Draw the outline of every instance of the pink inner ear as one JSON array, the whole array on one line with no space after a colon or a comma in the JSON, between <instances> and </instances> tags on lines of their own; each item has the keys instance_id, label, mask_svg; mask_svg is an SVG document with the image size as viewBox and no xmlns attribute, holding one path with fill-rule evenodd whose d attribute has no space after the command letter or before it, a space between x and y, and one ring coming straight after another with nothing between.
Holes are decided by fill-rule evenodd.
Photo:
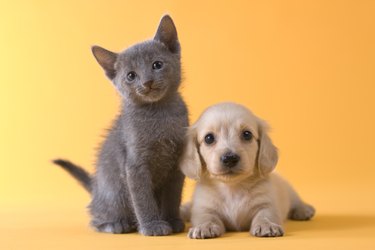
<instances>
[{"instance_id":1,"label":"pink inner ear","mask_svg":"<svg viewBox=\"0 0 375 250\"><path fill-rule=\"evenodd\" d=\"M172 53L179 53L180 48L178 40L177 31L172 19L169 15L165 15L161 20L159 26L155 35L154 40L162 42Z\"/></svg>"},{"instance_id":2,"label":"pink inner ear","mask_svg":"<svg viewBox=\"0 0 375 250\"><path fill-rule=\"evenodd\" d=\"M104 70L108 78L112 79L115 77L116 73L115 68L115 64L117 60L118 54L105 49L99 46L93 46L92 48L92 52L97 61Z\"/></svg>"}]
</instances>

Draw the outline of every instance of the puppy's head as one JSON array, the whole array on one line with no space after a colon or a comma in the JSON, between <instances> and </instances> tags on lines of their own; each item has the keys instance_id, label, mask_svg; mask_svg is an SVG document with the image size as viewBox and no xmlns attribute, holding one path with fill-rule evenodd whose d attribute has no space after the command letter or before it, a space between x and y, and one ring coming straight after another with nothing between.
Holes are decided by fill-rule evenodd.
<instances>
[{"instance_id":1,"label":"puppy's head","mask_svg":"<svg viewBox=\"0 0 375 250\"><path fill-rule=\"evenodd\" d=\"M238 181L253 176L264 176L271 172L275 167L278 159L277 149L273 144L267 133L268 128L266 123L254 115L246 108L240 105L232 103L222 103L208 108L188 131L186 143L183 155L180 162L180 166L185 175L193 179L209 178L227 182L234 181Z\"/></svg>"}]
</instances>

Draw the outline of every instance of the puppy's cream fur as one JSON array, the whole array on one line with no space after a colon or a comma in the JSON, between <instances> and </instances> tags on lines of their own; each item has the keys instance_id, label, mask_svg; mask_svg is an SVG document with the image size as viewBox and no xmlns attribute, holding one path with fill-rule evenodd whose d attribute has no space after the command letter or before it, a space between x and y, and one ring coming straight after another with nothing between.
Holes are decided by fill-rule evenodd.
<instances>
[{"instance_id":1,"label":"puppy's cream fur","mask_svg":"<svg viewBox=\"0 0 375 250\"><path fill-rule=\"evenodd\" d=\"M277 164L278 156L277 150L268 135L268 128L267 124L241 105L230 103L222 103L208 108L189 130L183 156L180 163L181 169L187 177L194 179L198 182L191 202L181 207L182 217L192 222L192 227L189 231L189 238L211 238L221 236L226 230L235 231L249 230L253 236L282 236L284 232L282 222L287 218L298 220L308 220L313 216L315 211L313 207L303 202L289 184L278 175L272 172ZM229 152L238 155L241 160L233 167L226 167L221 161L222 156ZM214 135L215 141L211 144L205 143L205 138L208 133ZM252 135L252 140L244 140L243 131L250 131Z\"/></svg>"}]
</instances>

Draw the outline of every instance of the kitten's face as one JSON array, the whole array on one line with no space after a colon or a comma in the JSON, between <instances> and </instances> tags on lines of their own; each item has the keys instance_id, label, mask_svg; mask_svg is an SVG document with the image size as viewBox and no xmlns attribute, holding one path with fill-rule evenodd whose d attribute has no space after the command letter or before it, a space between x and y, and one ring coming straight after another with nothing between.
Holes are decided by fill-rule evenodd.
<instances>
[{"instance_id":1,"label":"kitten's face","mask_svg":"<svg viewBox=\"0 0 375 250\"><path fill-rule=\"evenodd\" d=\"M94 56L105 71L107 77L111 79L123 97L138 104L150 103L157 102L177 91L181 80L180 57L180 48L176 29L172 20L167 14L162 19L160 23L156 34L153 40L148 41L134 45L123 52L119 54L111 52L98 46L94 46L92 49Z\"/></svg>"},{"instance_id":2,"label":"kitten's face","mask_svg":"<svg viewBox=\"0 0 375 250\"><path fill-rule=\"evenodd\" d=\"M138 103L147 103L156 102L171 93L177 91L180 81L180 64L179 55L173 54L164 44L153 40L138 44L128 49L119 55L116 64L115 64L116 76L113 81L121 94L126 98Z\"/></svg>"}]
</instances>

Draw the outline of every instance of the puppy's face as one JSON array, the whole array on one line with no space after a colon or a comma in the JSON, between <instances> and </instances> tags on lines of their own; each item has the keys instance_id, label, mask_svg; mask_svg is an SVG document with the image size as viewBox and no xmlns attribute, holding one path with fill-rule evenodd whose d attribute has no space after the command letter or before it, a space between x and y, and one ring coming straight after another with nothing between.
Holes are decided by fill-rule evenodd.
<instances>
[{"instance_id":1,"label":"puppy's face","mask_svg":"<svg viewBox=\"0 0 375 250\"><path fill-rule=\"evenodd\" d=\"M219 109L215 109L203 116L196 127L197 133L198 151L205 164L207 172L212 178L223 180L229 180L247 177L253 173L256 162L258 147L258 140L259 136L257 130L257 125L256 121L247 110L237 109L225 110Z\"/></svg>"},{"instance_id":2,"label":"puppy's face","mask_svg":"<svg viewBox=\"0 0 375 250\"><path fill-rule=\"evenodd\" d=\"M191 128L183 157L181 163L181 169L187 176L194 179L198 179L203 176L213 179L228 182L241 180L258 173L268 173L273 169L277 161L277 151L268 137L266 133L266 127L265 123L250 112L249 110L242 106L230 103L225 103L209 107Z\"/></svg>"}]
</instances>

